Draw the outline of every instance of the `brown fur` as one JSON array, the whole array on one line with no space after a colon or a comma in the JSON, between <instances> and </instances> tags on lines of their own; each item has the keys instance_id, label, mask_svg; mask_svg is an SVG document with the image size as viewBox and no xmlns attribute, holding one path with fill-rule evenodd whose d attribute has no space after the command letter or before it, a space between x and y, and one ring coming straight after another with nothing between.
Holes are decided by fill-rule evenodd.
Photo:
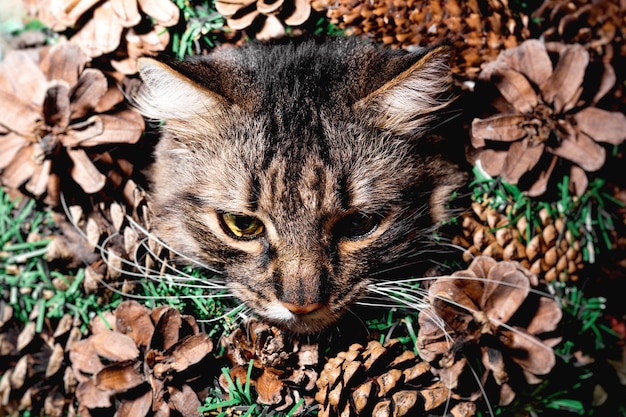
<instances>
[{"instance_id":1,"label":"brown fur","mask_svg":"<svg viewBox=\"0 0 626 417\"><path fill-rule=\"evenodd\" d=\"M358 298L372 278L395 265L419 258L434 224L442 220L450 193L463 182L463 175L429 146L428 127L448 101L451 78L448 70L449 50L443 47L411 53L386 50L367 43L342 38L325 41L296 41L275 45L252 44L241 48L228 48L183 62L163 63L145 59L139 64L144 86L135 102L147 117L165 120L164 135L156 151L153 197L158 219L156 229L160 238L177 251L223 271L234 294L261 315L296 332L316 332L333 323ZM259 218L265 227L262 234L248 241L231 237L220 218L222 212Z\"/></svg>"}]
</instances>

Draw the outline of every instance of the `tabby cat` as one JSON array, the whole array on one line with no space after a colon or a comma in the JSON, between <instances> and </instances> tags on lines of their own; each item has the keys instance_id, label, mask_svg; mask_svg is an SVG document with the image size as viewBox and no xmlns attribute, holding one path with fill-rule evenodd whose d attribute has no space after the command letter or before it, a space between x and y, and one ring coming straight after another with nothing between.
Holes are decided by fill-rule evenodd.
<instances>
[{"instance_id":1,"label":"tabby cat","mask_svg":"<svg viewBox=\"0 0 626 417\"><path fill-rule=\"evenodd\" d=\"M409 52L385 49L364 41L343 38L291 40L271 44L251 43L241 47L224 47L206 56L194 56L182 62L168 62L145 58L140 61L140 73L144 83L134 102L146 117L164 121L163 135L156 149L156 162L152 180L157 235L173 249L223 273L233 294L264 318L298 333L315 333L331 325L365 292L368 284L377 279L393 279L399 265L410 265L426 258L432 229L446 216L445 204L452 191L465 181L463 174L436 151L430 130L450 101L450 50L445 46Z\"/></svg>"}]
</instances>

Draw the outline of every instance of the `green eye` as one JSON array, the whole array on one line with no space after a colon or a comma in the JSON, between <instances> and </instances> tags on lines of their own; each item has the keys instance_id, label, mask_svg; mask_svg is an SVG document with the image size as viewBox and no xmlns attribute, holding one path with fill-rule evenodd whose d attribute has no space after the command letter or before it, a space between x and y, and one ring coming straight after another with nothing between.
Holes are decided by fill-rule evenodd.
<instances>
[{"instance_id":1,"label":"green eye","mask_svg":"<svg viewBox=\"0 0 626 417\"><path fill-rule=\"evenodd\" d=\"M264 224L258 219L252 216L240 215L226 212L221 214L222 225L226 232L235 238L242 239L251 239L260 235L264 230Z\"/></svg>"}]
</instances>

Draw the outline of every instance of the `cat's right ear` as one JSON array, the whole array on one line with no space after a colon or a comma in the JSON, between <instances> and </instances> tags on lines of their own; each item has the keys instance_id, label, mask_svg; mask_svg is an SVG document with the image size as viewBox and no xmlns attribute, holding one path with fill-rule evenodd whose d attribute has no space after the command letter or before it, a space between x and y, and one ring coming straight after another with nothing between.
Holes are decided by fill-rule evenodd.
<instances>
[{"instance_id":1,"label":"cat's right ear","mask_svg":"<svg viewBox=\"0 0 626 417\"><path fill-rule=\"evenodd\" d=\"M405 55L403 59L396 61L402 70L396 73L379 88L356 103L355 108L369 113L366 118L373 121L380 128L401 135L414 135L426 130L437 115L439 111L449 105L451 98L452 74L450 68L452 49L446 46L440 46L430 50L424 49L417 53Z\"/></svg>"},{"instance_id":2,"label":"cat's right ear","mask_svg":"<svg viewBox=\"0 0 626 417\"><path fill-rule=\"evenodd\" d=\"M138 60L138 68L143 84L135 96L131 98L133 105L147 118L158 120L191 120L209 114L218 112L226 107L226 100L219 95L206 89L166 64L155 59L143 57Z\"/></svg>"}]
</instances>

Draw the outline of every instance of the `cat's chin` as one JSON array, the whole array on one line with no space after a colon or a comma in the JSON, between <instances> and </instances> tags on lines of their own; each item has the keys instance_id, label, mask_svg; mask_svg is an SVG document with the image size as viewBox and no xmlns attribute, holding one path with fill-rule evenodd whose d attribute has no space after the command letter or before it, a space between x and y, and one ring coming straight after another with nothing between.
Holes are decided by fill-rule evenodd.
<instances>
[{"instance_id":1,"label":"cat's chin","mask_svg":"<svg viewBox=\"0 0 626 417\"><path fill-rule=\"evenodd\" d=\"M317 333L327 328L332 324L336 322L338 317L337 312L333 313L328 305L324 305L312 312L305 314L295 314L278 302L275 302L266 307L262 314L263 318L290 332L302 334L306 334Z\"/></svg>"}]
</instances>

